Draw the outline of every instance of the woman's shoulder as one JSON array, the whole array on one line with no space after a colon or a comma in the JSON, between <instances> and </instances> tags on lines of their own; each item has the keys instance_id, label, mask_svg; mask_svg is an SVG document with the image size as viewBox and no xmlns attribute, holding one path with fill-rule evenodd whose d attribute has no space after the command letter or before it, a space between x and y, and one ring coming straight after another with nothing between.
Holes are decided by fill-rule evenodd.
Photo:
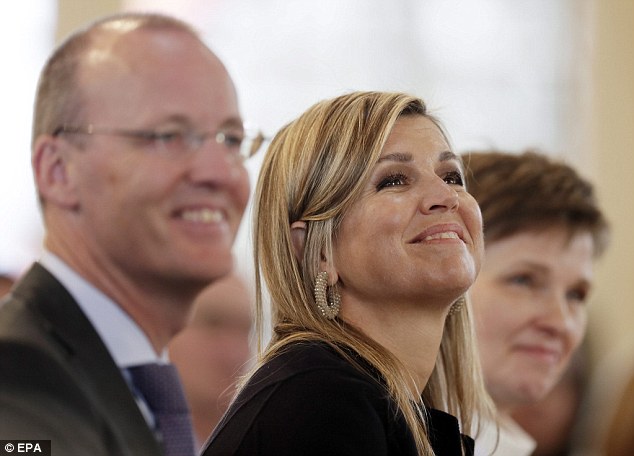
<instances>
[{"instance_id":1,"label":"woman's shoulder","mask_svg":"<svg viewBox=\"0 0 634 456\"><path fill-rule=\"evenodd\" d=\"M388 454L387 448L396 445L401 446L411 438L402 425L395 429L394 410L383 387L370 375L355 367L345 355L327 343L315 342L303 342L290 345L259 368L240 392L210 440L207 455L216 454L337 454ZM376 449L387 449L376 453Z\"/></svg>"},{"instance_id":2,"label":"woman's shoulder","mask_svg":"<svg viewBox=\"0 0 634 456\"><path fill-rule=\"evenodd\" d=\"M256 371L247 385L268 385L272 383L287 382L291 381L299 383L317 381L324 377L332 379L336 378L340 381L348 381L353 383L362 382L377 388L382 388L375 376L371 375L372 370L366 362L355 352L349 349L340 349L328 343L321 341L303 341L289 344L282 349Z\"/></svg>"}]
</instances>

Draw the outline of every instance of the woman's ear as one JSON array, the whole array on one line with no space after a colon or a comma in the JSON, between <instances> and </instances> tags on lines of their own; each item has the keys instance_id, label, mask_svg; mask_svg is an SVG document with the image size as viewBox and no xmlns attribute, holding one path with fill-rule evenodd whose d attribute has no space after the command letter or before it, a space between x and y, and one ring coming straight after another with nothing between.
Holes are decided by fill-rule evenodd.
<instances>
[{"instance_id":1,"label":"woman's ear","mask_svg":"<svg viewBox=\"0 0 634 456\"><path fill-rule=\"evenodd\" d=\"M301 263L303 258L303 254L306 237L306 222L302 221L295 221L290 225L291 231L291 240L296 258Z\"/></svg>"},{"instance_id":2,"label":"woman's ear","mask_svg":"<svg viewBox=\"0 0 634 456\"><path fill-rule=\"evenodd\" d=\"M332 285L337 283L339 279L339 275L336 268L333 263L328 261L324 255L322 255L322 260L320 266L320 270L328 272L328 285Z\"/></svg>"}]
</instances>

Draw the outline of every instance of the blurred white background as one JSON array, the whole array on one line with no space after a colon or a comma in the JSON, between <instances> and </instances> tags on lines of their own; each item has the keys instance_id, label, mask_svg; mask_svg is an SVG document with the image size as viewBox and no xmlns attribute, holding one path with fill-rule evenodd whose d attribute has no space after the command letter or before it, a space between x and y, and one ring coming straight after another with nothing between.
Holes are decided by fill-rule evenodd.
<instances>
[{"instance_id":1,"label":"blurred white background","mask_svg":"<svg viewBox=\"0 0 634 456\"><path fill-rule=\"evenodd\" d=\"M58 41L72 30L104 14L125 10L163 11L190 21L226 64L236 82L245 119L260 126L269 136L318 100L354 90L399 90L420 95L447 127L456 150L493 147L515 151L534 146L568 161L596 182L600 198L613 225L613 245L598 269L591 318L606 346L622 341L633 344L634 307L628 304L634 293L633 269L634 243L630 231L634 218L630 195L634 192L631 173L634 168L634 64L630 43L634 42L634 2L625 0L309 0L30 0L10 3L0 35L3 64L0 112L3 152L0 180L0 271L18 275L39 255L42 231L30 169L30 134L33 97L39 68ZM248 274L252 266L247 213L236 247L239 268ZM252 183L257 175L261 154L248 162Z\"/></svg>"},{"instance_id":2,"label":"blurred white background","mask_svg":"<svg viewBox=\"0 0 634 456\"><path fill-rule=\"evenodd\" d=\"M269 136L318 100L354 90L390 90L411 92L425 99L430 109L445 123L457 151L488 146L515 150L537 146L555 155L566 156L588 172L592 173L583 106L588 96L590 28L586 26L590 12L588 0L538 0L524 1L490 0L467 1L453 0L320 0L122 0L121 9L169 12L192 23L227 65L236 82L245 119L260 126ZM29 161L31 112L38 70L55 44L58 4L55 0L31 0L12 5L12 17L0 31L5 62L10 62L3 74L3 103L0 109L6 157L1 168L0 229L0 269L18 273L38 255L42 228L36 206ZM241 232L237 250L248 250L246 228ZM257 176L258 158L249 163L252 180Z\"/></svg>"}]
</instances>

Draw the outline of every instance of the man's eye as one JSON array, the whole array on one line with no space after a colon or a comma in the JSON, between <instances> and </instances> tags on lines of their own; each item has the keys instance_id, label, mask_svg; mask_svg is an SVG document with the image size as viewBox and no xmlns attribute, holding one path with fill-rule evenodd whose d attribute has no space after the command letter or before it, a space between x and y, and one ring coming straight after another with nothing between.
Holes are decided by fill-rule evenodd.
<instances>
[{"instance_id":1,"label":"man's eye","mask_svg":"<svg viewBox=\"0 0 634 456\"><path fill-rule=\"evenodd\" d=\"M183 142L182 141L185 135L183 132L175 131L168 131L166 132L153 132L150 139L164 144Z\"/></svg>"},{"instance_id":2,"label":"man's eye","mask_svg":"<svg viewBox=\"0 0 634 456\"><path fill-rule=\"evenodd\" d=\"M223 141L226 146L232 148L236 147L240 147L243 141L243 136L239 134L235 133L224 133L223 136Z\"/></svg>"},{"instance_id":3,"label":"man's eye","mask_svg":"<svg viewBox=\"0 0 634 456\"><path fill-rule=\"evenodd\" d=\"M447 184L454 185L458 185L463 186L464 184L463 178L461 173L457 171L454 171L447 173L444 178L444 180Z\"/></svg>"}]
</instances>

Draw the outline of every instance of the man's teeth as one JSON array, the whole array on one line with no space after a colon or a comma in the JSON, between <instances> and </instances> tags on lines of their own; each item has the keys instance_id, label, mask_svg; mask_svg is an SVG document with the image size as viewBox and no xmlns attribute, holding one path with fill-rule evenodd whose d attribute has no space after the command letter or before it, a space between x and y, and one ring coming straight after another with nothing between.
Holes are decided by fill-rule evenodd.
<instances>
[{"instance_id":1,"label":"man's teeth","mask_svg":"<svg viewBox=\"0 0 634 456\"><path fill-rule=\"evenodd\" d=\"M454 232L443 232L441 233L437 233L426 237L425 236L424 241L434 240L437 239L459 239L458 235Z\"/></svg>"},{"instance_id":2,"label":"man's teeth","mask_svg":"<svg viewBox=\"0 0 634 456\"><path fill-rule=\"evenodd\" d=\"M188 221L206 223L216 223L221 221L223 217L221 212L216 210L206 209L199 210L190 210L182 212L182 218Z\"/></svg>"}]
</instances>

